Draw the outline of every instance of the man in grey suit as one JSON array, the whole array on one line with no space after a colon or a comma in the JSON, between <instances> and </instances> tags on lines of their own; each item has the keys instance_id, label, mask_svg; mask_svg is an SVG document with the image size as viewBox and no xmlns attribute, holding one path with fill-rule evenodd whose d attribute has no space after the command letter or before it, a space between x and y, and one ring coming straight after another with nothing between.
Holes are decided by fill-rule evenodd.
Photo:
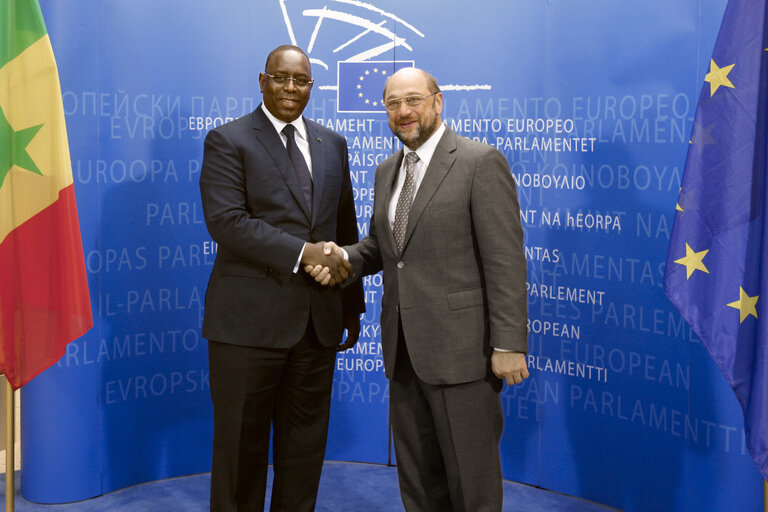
<instances>
[{"instance_id":1,"label":"man in grey suit","mask_svg":"<svg viewBox=\"0 0 768 512\"><path fill-rule=\"evenodd\" d=\"M264 510L271 429L274 473L271 502L271 511L306 512L314 509L325 451L334 363L337 350L354 345L359 333L359 316L364 310L362 284L343 289L322 287L303 272L300 264L321 263L331 269L336 281L347 277L348 263L337 257L324 256L321 241L331 239L348 244L358 241L346 141L342 136L303 117L313 83L309 58L299 47L282 45L270 53L259 79L264 101L253 113L211 130L206 137L200 187L207 229L219 246L206 294L203 334L209 341L210 384L214 425L211 488L211 510L217 512ZM339 345L345 327L348 331L347 343Z\"/></svg>"},{"instance_id":2,"label":"man in grey suit","mask_svg":"<svg viewBox=\"0 0 768 512\"><path fill-rule=\"evenodd\" d=\"M369 236L357 244L344 247L357 277L383 271L382 345L386 374L390 381L390 407L402 500L407 511L500 511L502 507L502 482L498 446L504 424L499 395L504 378L511 386L528 377L525 359L527 336L526 273L519 207L515 187L506 158L495 148L458 136L441 122L443 99L434 77L421 70L407 67L392 75L385 86L384 99L390 127L406 147L380 164L375 175L375 201ZM320 283L329 280L328 271L320 265L306 268ZM343 254L335 244L326 243L325 254Z\"/></svg>"}]
</instances>

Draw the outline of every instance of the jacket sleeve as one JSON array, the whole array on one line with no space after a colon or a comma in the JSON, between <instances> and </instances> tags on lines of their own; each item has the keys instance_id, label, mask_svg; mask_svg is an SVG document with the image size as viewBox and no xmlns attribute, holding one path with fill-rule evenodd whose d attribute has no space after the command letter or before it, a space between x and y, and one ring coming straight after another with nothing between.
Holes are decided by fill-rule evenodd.
<instances>
[{"instance_id":1,"label":"jacket sleeve","mask_svg":"<svg viewBox=\"0 0 768 512\"><path fill-rule=\"evenodd\" d=\"M356 243L358 239L358 233L356 213L349 169L349 161L346 143L344 143L344 161L343 178L337 216L337 244L342 246ZM356 314L361 314L365 312L363 284L361 279L357 279L343 288L342 297L345 315Z\"/></svg>"},{"instance_id":2,"label":"jacket sleeve","mask_svg":"<svg viewBox=\"0 0 768 512\"><path fill-rule=\"evenodd\" d=\"M471 193L471 205L472 223L478 246L478 253L481 259L488 304L490 325L490 347L527 352L527 324L526 263L523 250L523 232L520 219L520 210L514 180L510 172L506 158L497 150L490 148L478 155Z\"/></svg>"},{"instance_id":3,"label":"jacket sleeve","mask_svg":"<svg viewBox=\"0 0 768 512\"><path fill-rule=\"evenodd\" d=\"M215 241L245 260L264 265L280 272L291 273L294 268L304 244L303 240L286 232L251 214L247 207L246 176L243 160L235 146L222 130L214 129L206 135L200 181L200 187L205 220L208 231Z\"/></svg>"},{"instance_id":4,"label":"jacket sleeve","mask_svg":"<svg viewBox=\"0 0 768 512\"><path fill-rule=\"evenodd\" d=\"M350 261L358 278L366 275L374 274L383 269L383 260L380 251L379 242L376 229L375 214L373 214L369 220L369 226L368 235L361 241L356 244L343 247L349 254ZM374 213L376 210L376 206L375 202L380 194L374 194ZM380 174L377 169L375 180L378 182Z\"/></svg>"}]
</instances>

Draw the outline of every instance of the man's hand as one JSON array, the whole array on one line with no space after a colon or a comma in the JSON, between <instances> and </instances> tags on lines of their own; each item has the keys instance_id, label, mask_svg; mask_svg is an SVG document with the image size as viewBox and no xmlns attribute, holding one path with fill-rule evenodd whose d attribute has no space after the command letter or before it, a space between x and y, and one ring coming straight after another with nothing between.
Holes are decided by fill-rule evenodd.
<instances>
[{"instance_id":1,"label":"man's hand","mask_svg":"<svg viewBox=\"0 0 768 512\"><path fill-rule=\"evenodd\" d=\"M512 385L521 383L525 379L529 377L526 361L526 354L518 352L503 352L494 350L491 360L493 373L498 377L506 380L507 384Z\"/></svg>"},{"instance_id":2,"label":"man's hand","mask_svg":"<svg viewBox=\"0 0 768 512\"><path fill-rule=\"evenodd\" d=\"M340 352L353 347L358 340L360 333L360 314L345 314L343 320L344 326L347 331L347 337L344 343L337 346L336 350Z\"/></svg>"},{"instance_id":3,"label":"man's hand","mask_svg":"<svg viewBox=\"0 0 768 512\"><path fill-rule=\"evenodd\" d=\"M334 285L340 283L341 281L335 279L330 268L319 264L315 265L305 265L305 271L314 278L319 283L325 286L330 285ZM323 251L324 256L334 257L335 256L344 260L344 253L342 249L333 242L324 242ZM346 263L349 270L349 275L353 275L352 266L345 260Z\"/></svg>"},{"instance_id":4,"label":"man's hand","mask_svg":"<svg viewBox=\"0 0 768 512\"><path fill-rule=\"evenodd\" d=\"M324 250L324 247L333 242L318 242L313 244L306 243L301 262L305 266L305 270L315 277L316 281L326 285L334 285L342 282L348 278L353 272L351 264L344 259L341 250L335 251L331 249ZM321 270L317 274L323 273L322 279L318 279L310 270L314 271L319 266ZM334 243L333 246L339 248Z\"/></svg>"}]
</instances>

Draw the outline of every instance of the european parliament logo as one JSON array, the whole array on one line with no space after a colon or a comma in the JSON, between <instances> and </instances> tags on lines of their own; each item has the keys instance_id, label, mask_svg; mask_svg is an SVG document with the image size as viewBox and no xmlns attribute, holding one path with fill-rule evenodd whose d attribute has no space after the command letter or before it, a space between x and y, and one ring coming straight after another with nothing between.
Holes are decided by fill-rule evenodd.
<instances>
[{"instance_id":1,"label":"european parliament logo","mask_svg":"<svg viewBox=\"0 0 768 512\"><path fill-rule=\"evenodd\" d=\"M279 0L272 0L277 3L291 43L304 48L312 65L315 84L313 91L335 91L337 113L384 113L382 94L386 79L399 69L406 67L415 67L414 60L393 60L395 56L411 56L413 51L412 40L418 41L426 37L418 28L403 18L368 1L354 0L327 0L323 2ZM491 86L487 84L470 84L466 85L440 83L441 91L459 91L490 90ZM332 84L334 60L336 64L336 83Z\"/></svg>"},{"instance_id":2,"label":"european parliament logo","mask_svg":"<svg viewBox=\"0 0 768 512\"><path fill-rule=\"evenodd\" d=\"M337 111L343 113L384 113L385 111L382 101L382 95L385 83L388 77L398 70L407 67L414 67L414 61L368 61L360 62L338 61L337 66Z\"/></svg>"}]
</instances>

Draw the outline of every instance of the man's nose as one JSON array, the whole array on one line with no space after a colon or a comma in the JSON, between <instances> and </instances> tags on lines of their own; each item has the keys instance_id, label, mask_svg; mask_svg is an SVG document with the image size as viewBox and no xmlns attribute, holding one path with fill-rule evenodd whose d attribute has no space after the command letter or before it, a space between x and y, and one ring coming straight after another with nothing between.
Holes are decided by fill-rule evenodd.
<instances>
[{"instance_id":1,"label":"man's nose","mask_svg":"<svg viewBox=\"0 0 768 512\"><path fill-rule=\"evenodd\" d=\"M397 111L401 117L408 114L412 112L412 108L410 106L409 107L405 101L401 101L399 105L399 107Z\"/></svg>"}]
</instances>

